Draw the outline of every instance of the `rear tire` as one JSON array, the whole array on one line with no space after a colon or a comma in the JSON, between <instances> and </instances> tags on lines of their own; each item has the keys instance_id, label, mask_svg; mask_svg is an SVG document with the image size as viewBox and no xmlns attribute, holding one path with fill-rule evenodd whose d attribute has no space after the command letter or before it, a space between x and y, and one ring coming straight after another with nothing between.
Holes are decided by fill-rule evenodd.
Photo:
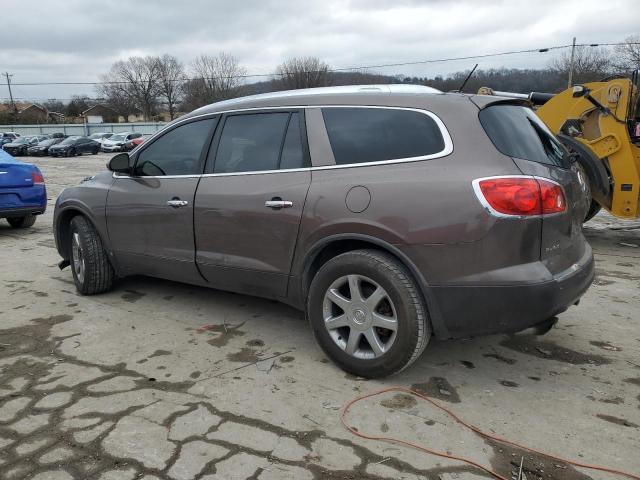
<instances>
[{"instance_id":1,"label":"rear tire","mask_svg":"<svg viewBox=\"0 0 640 480\"><path fill-rule=\"evenodd\" d=\"M69 254L74 281L77 291L83 295L92 295L101 293L111 290L115 275L99 235L91 223L83 216L79 215L73 218L70 223Z\"/></svg>"},{"instance_id":2,"label":"rear tire","mask_svg":"<svg viewBox=\"0 0 640 480\"><path fill-rule=\"evenodd\" d=\"M384 377L399 372L415 361L425 349L431 335L431 331L425 306L416 284L408 270L393 256L377 250L355 250L334 257L321 267L311 282L307 302L307 314L315 336L321 348L339 367L348 372L366 378Z\"/></svg>"},{"instance_id":3,"label":"rear tire","mask_svg":"<svg viewBox=\"0 0 640 480\"><path fill-rule=\"evenodd\" d=\"M27 215L22 217L17 217L7 218L8 222L12 228L27 228L33 226L36 220L36 215Z\"/></svg>"},{"instance_id":4,"label":"rear tire","mask_svg":"<svg viewBox=\"0 0 640 480\"><path fill-rule=\"evenodd\" d=\"M601 205L596 202L592 200L589 208L586 215L585 216L584 223L585 223L592 219L601 209Z\"/></svg>"}]
</instances>

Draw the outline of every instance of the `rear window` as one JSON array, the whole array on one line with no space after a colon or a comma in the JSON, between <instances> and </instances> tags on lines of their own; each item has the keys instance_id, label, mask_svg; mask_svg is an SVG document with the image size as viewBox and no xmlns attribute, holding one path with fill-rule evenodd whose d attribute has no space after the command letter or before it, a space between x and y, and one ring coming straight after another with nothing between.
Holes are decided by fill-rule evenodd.
<instances>
[{"instance_id":1,"label":"rear window","mask_svg":"<svg viewBox=\"0 0 640 480\"><path fill-rule=\"evenodd\" d=\"M570 168L570 160L568 152L536 114L529 108L517 105L494 105L480 111L479 117L483 128L498 150L502 153L512 157L565 168Z\"/></svg>"},{"instance_id":2,"label":"rear window","mask_svg":"<svg viewBox=\"0 0 640 480\"><path fill-rule=\"evenodd\" d=\"M445 142L439 127L432 117L418 111L386 108L329 108L322 109L325 124L337 165L353 164L420 157L441 153L445 148Z\"/></svg>"}]
</instances>

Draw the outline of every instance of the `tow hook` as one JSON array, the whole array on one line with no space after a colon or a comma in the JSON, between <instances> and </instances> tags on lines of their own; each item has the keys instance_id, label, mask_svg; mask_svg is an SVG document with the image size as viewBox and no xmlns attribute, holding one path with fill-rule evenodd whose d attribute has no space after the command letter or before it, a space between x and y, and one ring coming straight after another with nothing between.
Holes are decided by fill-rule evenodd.
<instances>
[{"instance_id":1,"label":"tow hook","mask_svg":"<svg viewBox=\"0 0 640 480\"><path fill-rule=\"evenodd\" d=\"M66 259L62 259L58 264L58 268L61 270L62 270L70 265L70 261Z\"/></svg>"}]
</instances>

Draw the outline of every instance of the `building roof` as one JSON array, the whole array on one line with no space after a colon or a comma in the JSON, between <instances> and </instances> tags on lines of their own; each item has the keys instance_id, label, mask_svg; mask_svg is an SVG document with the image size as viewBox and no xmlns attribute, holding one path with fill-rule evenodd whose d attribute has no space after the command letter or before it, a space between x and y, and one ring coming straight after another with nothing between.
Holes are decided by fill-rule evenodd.
<instances>
[{"instance_id":1,"label":"building roof","mask_svg":"<svg viewBox=\"0 0 640 480\"><path fill-rule=\"evenodd\" d=\"M86 111L81 112L81 116L85 116L86 115L94 109L100 107L109 110L115 114L116 112L114 109L104 104L96 104L85 110Z\"/></svg>"},{"instance_id":2,"label":"building roof","mask_svg":"<svg viewBox=\"0 0 640 480\"><path fill-rule=\"evenodd\" d=\"M41 105L33 103L16 102L15 105L19 113L28 109L34 107L46 113L46 108ZM11 112L15 109L11 103L0 103L0 112Z\"/></svg>"}]
</instances>

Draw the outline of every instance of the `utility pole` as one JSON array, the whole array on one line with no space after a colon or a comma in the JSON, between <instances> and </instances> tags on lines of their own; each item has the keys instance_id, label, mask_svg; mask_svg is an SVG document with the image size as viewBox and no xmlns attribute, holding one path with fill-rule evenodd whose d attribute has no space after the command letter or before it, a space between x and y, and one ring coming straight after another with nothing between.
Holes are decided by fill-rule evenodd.
<instances>
[{"instance_id":1,"label":"utility pole","mask_svg":"<svg viewBox=\"0 0 640 480\"><path fill-rule=\"evenodd\" d=\"M12 95L10 79L13 75L10 75L7 71L3 74L5 75L11 103L15 114L17 114L18 113L17 108Z\"/></svg>"},{"instance_id":2,"label":"utility pole","mask_svg":"<svg viewBox=\"0 0 640 480\"><path fill-rule=\"evenodd\" d=\"M576 37L573 37L572 48L571 53L569 70L568 83L568 88L571 88L573 83L573 77L574 65L575 55L576 41Z\"/></svg>"}]
</instances>

